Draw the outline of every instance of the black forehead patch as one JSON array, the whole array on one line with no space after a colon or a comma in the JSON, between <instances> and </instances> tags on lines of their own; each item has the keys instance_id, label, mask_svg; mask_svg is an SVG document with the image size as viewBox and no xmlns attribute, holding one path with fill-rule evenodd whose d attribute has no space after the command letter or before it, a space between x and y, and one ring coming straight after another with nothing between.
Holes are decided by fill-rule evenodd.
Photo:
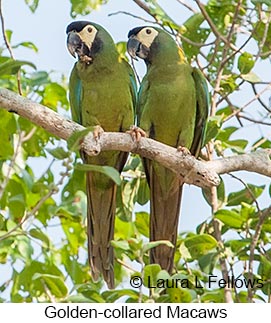
<instances>
[{"instance_id":1,"label":"black forehead patch","mask_svg":"<svg viewBox=\"0 0 271 323\"><path fill-rule=\"evenodd\" d=\"M128 36L129 39L131 36L136 35L144 28L146 28L146 26L139 26L141 27L136 27L129 31Z\"/></svg>"},{"instance_id":2,"label":"black forehead patch","mask_svg":"<svg viewBox=\"0 0 271 323\"><path fill-rule=\"evenodd\" d=\"M68 32L73 31L79 32L86 26L91 24L91 22L87 21L77 21L73 22L67 26L66 33L70 33Z\"/></svg>"}]
</instances>

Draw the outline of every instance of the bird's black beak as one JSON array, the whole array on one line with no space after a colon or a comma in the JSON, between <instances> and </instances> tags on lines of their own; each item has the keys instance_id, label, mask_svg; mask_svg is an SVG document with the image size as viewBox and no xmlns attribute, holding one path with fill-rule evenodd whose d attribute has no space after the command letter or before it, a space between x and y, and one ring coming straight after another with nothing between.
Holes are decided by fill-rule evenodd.
<instances>
[{"instance_id":1,"label":"bird's black beak","mask_svg":"<svg viewBox=\"0 0 271 323\"><path fill-rule=\"evenodd\" d=\"M137 60L137 53L139 52L141 43L134 37L133 37L129 38L129 39L127 43L127 50L129 54L133 59Z\"/></svg>"},{"instance_id":2,"label":"bird's black beak","mask_svg":"<svg viewBox=\"0 0 271 323\"><path fill-rule=\"evenodd\" d=\"M148 57L150 50L147 46L143 45L136 37L137 36L132 35L129 39L127 43L127 50L129 54L133 59L137 60L137 56L138 57L145 60Z\"/></svg>"},{"instance_id":3,"label":"bird's black beak","mask_svg":"<svg viewBox=\"0 0 271 323\"><path fill-rule=\"evenodd\" d=\"M70 53L73 57L76 57L75 53L79 54L79 53L82 49L83 44L81 39L78 34L74 31L72 31L68 33L67 42L67 47Z\"/></svg>"}]
</instances>

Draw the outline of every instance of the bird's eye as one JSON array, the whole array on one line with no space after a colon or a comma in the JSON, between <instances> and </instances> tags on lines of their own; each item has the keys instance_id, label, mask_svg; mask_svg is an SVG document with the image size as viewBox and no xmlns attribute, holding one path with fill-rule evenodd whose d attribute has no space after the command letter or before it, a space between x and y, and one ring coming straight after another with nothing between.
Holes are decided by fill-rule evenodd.
<instances>
[{"instance_id":1,"label":"bird's eye","mask_svg":"<svg viewBox=\"0 0 271 323\"><path fill-rule=\"evenodd\" d=\"M92 32L92 28L90 27L89 26L87 30L90 34Z\"/></svg>"},{"instance_id":2,"label":"bird's eye","mask_svg":"<svg viewBox=\"0 0 271 323\"><path fill-rule=\"evenodd\" d=\"M151 34L151 30L150 29L146 29L146 33L149 34Z\"/></svg>"}]
</instances>

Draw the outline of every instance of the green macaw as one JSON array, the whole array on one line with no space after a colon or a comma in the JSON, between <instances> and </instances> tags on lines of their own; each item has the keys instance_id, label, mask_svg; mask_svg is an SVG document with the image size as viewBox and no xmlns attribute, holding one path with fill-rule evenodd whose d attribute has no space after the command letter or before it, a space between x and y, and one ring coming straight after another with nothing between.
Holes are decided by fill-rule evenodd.
<instances>
[{"instance_id":1,"label":"green macaw","mask_svg":"<svg viewBox=\"0 0 271 323\"><path fill-rule=\"evenodd\" d=\"M128 35L127 51L134 60L137 56L145 61L147 70L140 87L138 97L138 117L139 127L146 132L147 136L165 144L184 150L188 150L197 157L202 147L209 104L207 83L199 70L188 64L182 50L168 33L158 28L144 26L132 29ZM174 244L174 249L162 244L152 249L150 253L150 262L158 264L164 269L171 273L173 268L177 236L179 214L183 184L177 174L155 162L147 159L142 159L150 189L150 241L167 240Z\"/></svg>"},{"instance_id":2,"label":"green macaw","mask_svg":"<svg viewBox=\"0 0 271 323\"><path fill-rule=\"evenodd\" d=\"M76 21L67 26L67 46L69 51L74 57L78 56L78 60L75 64L70 76L69 89L69 96L73 120L87 127L93 126L95 136L99 136L102 130L109 132L122 132L128 130L134 122L134 109L136 97L136 80L132 69L126 61L121 58L111 37L107 31L98 24L86 21ZM87 172L86 179L87 200L88 238L89 259L93 278L96 282L101 272L109 288L114 288L113 251L111 244L114 234L114 223L116 204L116 185L108 176L98 172ZM114 151L103 152L92 158L81 150L81 156L84 163L89 164L113 166L121 173L129 154L124 152Z\"/></svg>"}]
</instances>

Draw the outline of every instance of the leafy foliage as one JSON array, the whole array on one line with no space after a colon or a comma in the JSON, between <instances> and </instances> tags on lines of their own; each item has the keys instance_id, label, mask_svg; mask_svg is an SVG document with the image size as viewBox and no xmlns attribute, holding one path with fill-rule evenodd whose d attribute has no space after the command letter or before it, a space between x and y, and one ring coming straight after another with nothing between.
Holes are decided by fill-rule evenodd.
<instances>
[{"instance_id":1,"label":"leafy foliage","mask_svg":"<svg viewBox=\"0 0 271 323\"><path fill-rule=\"evenodd\" d=\"M271 188L252 182L248 184L242 179L240 189L231 189L223 179L216 191L204 190L203 196L212 209L211 214L206 214L204 222L196 225L195 232L180 233L175 254L176 273L171 276L157 265L149 263L149 250L159 244L171 244L167 241L149 242L149 215L148 211L149 190L140 158L132 155L120 176L113 168L82 165L76 152L81 140L91 129L73 136L67 144L18 116L0 109L1 131L0 158L0 270L9 268L5 281L0 280L1 301L24 302L51 302L55 301L76 302L147 302L151 300L158 302L225 302L224 290L216 285L208 288L208 276L242 275L243 279L259 279L263 281L263 288L231 289L234 302L246 302L255 299L265 302L270 299L271 289L271 231L270 208L261 207L260 200L268 189L271 197ZM203 11L192 12L182 26L177 24L155 0L144 0L148 10L146 15L176 37L182 39L183 47L189 61L194 64L198 63L210 84L212 105L205 141L209 153L213 150L215 156L242 154L257 148L271 148L271 142L262 130L255 142L241 133L244 125L270 125L270 111L256 90L256 84L264 94L266 85L258 73L257 65L268 60L271 51L270 1L209 0ZM87 257L85 171L102 171L118 183L117 202L117 212L114 237L116 290L104 290L104 281L92 282ZM36 70L35 66L27 60L17 60L8 56L0 56L0 86L16 91L61 113L69 108L66 81L54 83L49 72ZM87 14L108 2L103 0L84 1L70 0L72 17ZM236 98L242 90L243 86L252 91L252 102L258 101L252 117L248 108L249 94L243 106ZM16 54L16 48L25 47L37 52L38 48L30 41L13 44L12 31L6 30L6 36ZM33 14L38 7L39 0L24 0ZM136 277L143 283L141 288L132 288L129 282ZM124 57L125 45L122 41L118 47ZM248 45L251 41L254 46L252 51Z\"/></svg>"}]
</instances>

